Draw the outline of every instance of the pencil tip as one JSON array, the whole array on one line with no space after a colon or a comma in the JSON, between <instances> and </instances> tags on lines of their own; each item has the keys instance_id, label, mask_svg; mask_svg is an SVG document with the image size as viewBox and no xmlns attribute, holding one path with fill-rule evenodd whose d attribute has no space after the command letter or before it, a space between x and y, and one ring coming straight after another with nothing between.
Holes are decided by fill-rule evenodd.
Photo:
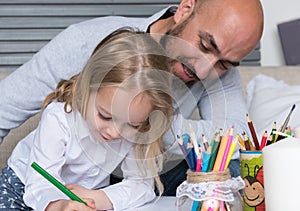
<instances>
[{"instance_id":1,"label":"pencil tip","mask_svg":"<svg viewBox=\"0 0 300 211\"><path fill-rule=\"evenodd\" d=\"M293 111L295 109L296 105L294 103L291 110Z\"/></svg>"}]
</instances>

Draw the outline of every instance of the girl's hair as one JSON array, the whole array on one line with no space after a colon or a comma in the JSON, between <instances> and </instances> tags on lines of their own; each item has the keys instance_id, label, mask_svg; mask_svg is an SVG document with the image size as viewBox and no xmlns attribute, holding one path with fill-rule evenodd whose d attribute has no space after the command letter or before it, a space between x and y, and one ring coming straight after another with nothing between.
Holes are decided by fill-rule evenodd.
<instances>
[{"instance_id":1,"label":"girl's hair","mask_svg":"<svg viewBox=\"0 0 300 211\"><path fill-rule=\"evenodd\" d=\"M169 61L162 47L148 34L128 28L122 28L112 33L102 40L95 49L81 74L76 75L68 80L61 81L58 85L55 91L48 96L43 103L42 108L46 107L51 101L56 100L60 102L65 102L65 112L71 112L76 109L82 114L84 119L86 116L87 102L92 91L96 91L101 88L111 86L135 90L139 92L147 95L151 102L153 110L147 122L139 130L136 136L136 141L135 148L137 153L137 157L143 161L138 164L142 169L144 161L147 162L153 176L160 194L161 195L163 191L163 186L159 178L158 173L162 168L163 158L163 148L162 137L171 124L173 111L171 92L171 74L169 72Z\"/></svg>"}]
</instances>

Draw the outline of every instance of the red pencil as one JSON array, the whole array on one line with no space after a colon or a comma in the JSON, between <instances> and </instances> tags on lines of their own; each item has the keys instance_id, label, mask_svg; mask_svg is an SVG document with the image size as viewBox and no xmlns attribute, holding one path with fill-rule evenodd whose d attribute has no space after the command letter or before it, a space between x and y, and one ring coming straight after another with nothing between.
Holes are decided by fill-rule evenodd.
<instances>
[{"instance_id":1,"label":"red pencil","mask_svg":"<svg viewBox=\"0 0 300 211\"><path fill-rule=\"evenodd\" d=\"M261 151L266 145L268 135L266 129L262 137L260 148Z\"/></svg>"}]
</instances>

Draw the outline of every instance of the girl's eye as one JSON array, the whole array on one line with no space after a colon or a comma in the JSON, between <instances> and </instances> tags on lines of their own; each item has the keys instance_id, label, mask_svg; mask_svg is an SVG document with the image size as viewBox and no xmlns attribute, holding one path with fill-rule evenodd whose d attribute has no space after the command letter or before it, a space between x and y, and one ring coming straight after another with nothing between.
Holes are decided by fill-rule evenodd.
<instances>
[{"instance_id":1,"label":"girl's eye","mask_svg":"<svg viewBox=\"0 0 300 211\"><path fill-rule=\"evenodd\" d=\"M98 111L98 116L102 119L108 121L112 119L111 117L107 117L103 115L99 112Z\"/></svg>"},{"instance_id":2,"label":"girl's eye","mask_svg":"<svg viewBox=\"0 0 300 211\"><path fill-rule=\"evenodd\" d=\"M137 125L127 124L134 129L136 129L136 130L140 128L141 125Z\"/></svg>"}]
</instances>

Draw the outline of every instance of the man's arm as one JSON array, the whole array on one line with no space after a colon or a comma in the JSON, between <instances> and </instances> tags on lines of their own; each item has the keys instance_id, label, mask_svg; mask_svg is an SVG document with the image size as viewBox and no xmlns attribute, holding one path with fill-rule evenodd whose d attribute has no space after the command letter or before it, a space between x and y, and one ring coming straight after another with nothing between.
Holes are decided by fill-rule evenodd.
<instances>
[{"instance_id":1,"label":"man's arm","mask_svg":"<svg viewBox=\"0 0 300 211\"><path fill-rule=\"evenodd\" d=\"M55 89L57 83L62 79L67 79L73 75L79 73L82 69L90 55L89 49L84 48L85 39L79 31L74 26L69 27L58 35L44 47L29 61L16 70L7 77L0 81L0 143L9 130L18 126L23 123L26 119L40 111L40 107L42 102L47 95Z\"/></svg>"}]
</instances>

